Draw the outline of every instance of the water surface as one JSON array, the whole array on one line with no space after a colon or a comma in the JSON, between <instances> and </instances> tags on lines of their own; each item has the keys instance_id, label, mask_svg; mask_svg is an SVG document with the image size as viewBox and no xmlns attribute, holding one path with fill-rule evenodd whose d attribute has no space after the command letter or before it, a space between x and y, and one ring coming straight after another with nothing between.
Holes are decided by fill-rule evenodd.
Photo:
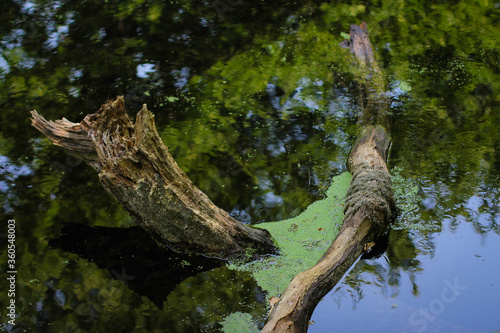
<instances>
[{"instance_id":1,"label":"water surface","mask_svg":"<svg viewBox=\"0 0 500 333\"><path fill-rule=\"evenodd\" d=\"M229 270L218 262L161 252L102 188L94 171L53 146L30 125L29 110L36 109L49 120L65 117L76 122L116 95L124 95L132 117L145 102L154 113L160 135L183 170L217 204L238 219L250 224L294 217L313 202L323 197L332 176L345 172L345 162L358 130L360 75L348 51L339 47L351 24L366 21L387 80L393 118L390 168L402 167L401 175L419 188L419 206L413 213L414 222L433 230L404 229L391 231L388 249L381 258L360 260L340 284L322 299L313 315L310 332L348 331L431 332L493 332L500 329L500 288L498 284L499 251L500 97L499 5L491 1L436 4L430 2L354 1L350 4L310 2L292 4L282 1L247 2L225 1L151 2L129 0L120 2L12 1L0 4L0 106L0 189L2 221L16 219L17 327L6 325L5 311L1 311L3 327L11 331L126 332L160 331L175 332L220 331L223 318L236 311L249 312L262 327L266 316L265 296L250 275ZM6 258L7 238L1 238L1 257ZM5 293L0 298L0 308L5 309L9 301ZM2 290L6 290L6 269L2 266Z\"/></svg>"}]
</instances>

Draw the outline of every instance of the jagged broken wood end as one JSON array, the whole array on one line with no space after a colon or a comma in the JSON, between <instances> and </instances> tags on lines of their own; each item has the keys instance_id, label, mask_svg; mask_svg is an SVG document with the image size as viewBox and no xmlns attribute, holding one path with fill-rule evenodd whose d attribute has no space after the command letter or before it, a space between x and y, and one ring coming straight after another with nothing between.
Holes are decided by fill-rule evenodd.
<instances>
[{"instance_id":1,"label":"jagged broken wood end","mask_svg":"<svg viewBox=\"0 0 500 333\"><path fill-rule=\"evenodd\" d=\"M49 138L52 143L62 148L70 154L80 157L99 173L99 178L104 188L117 199L138 225L148 231L155 241L176 251L226 259L242 257L250 253L257 255L262 254L276 253L277 249L268 231L251 227L235 220L226 212L218 207L201 191L194 185L178 165L161 139L156 130L153 114L144 105L137 115L135 123L126 113L124 98L120 96L102 106L97 113L87 115L80 123L73 123L65 119L53 121L48 121L35 111L32 111L32 125Z\"/></svg>"}]
</instances>

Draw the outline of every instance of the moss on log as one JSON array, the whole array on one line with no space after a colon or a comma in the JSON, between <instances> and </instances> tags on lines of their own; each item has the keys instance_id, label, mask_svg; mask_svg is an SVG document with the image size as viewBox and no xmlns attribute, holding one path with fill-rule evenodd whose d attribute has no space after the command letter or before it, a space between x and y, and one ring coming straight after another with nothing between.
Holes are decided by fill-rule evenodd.
<instances>
[{"instance_id":1,"label":"moss on log","mask_svg":"<svg viewBox=\"0 0 500 333\"><path fill-rule=\"evenodd\" d=\"M349 154L348 167L353 176L347 195L342 228L332 244L315 266L293 278L278 302L274 307L262 332L268 333L275 332L307 332L310 318L314 309L321 298L337 284L345 273L370 245L388 232L388 226L396 216L396 208L392 193L392 189L386 162L391 139L385 127L389 124L386 97L381 91L384 79L376 62L372 47L368 37L366 23L363 22L360 26L352 25L350 39L347 43L362 67L366 67L369 73L364 81L366 97L363 105L363 113L359 116L362 130L355 145Z\"/></svg>"}]
</instances>

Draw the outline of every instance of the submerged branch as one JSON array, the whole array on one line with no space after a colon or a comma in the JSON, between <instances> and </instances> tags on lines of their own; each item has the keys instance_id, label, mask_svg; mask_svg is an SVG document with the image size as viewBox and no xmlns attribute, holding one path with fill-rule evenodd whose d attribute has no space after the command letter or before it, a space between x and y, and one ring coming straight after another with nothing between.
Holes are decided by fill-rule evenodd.
<instances>
[{"instance_id":1,"label":"submerged branch","mask_svg":"<svg viewBox=\"0 0 500 333\"><path fill-rule=\"evenodd\" d=\"M367 34L366 23L363 22L360 26L352 25L349 46L361 65L367 67L369 72L365 84L366 102L363 106L363 113L360 118L363 128L348 158L348 168L353 176L346 200L343 225L335 240L315 266L297 275L291 282L271 312L267 323L261 332L308 332L309 318L320 299L337 284L345 273L362 254L369 251L373 243L387 233L389 224L396 218L396 208L386 162L390 141L390 137L385 127L388 123L388 104L384 95L380 90L383 79Z\"/></svg>"}]
</instances>

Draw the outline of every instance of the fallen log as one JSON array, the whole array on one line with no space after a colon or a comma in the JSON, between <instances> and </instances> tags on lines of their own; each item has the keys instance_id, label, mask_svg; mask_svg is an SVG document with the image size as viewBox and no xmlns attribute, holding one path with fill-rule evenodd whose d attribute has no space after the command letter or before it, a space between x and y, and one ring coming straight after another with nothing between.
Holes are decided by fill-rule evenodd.
<instances>
[{"instance_id":1,"label":"fallen log","mask_svg":"<svg viewBox=\"0 0 500 333\"><path fill-rule=\"evenodd\" d=\"M97 113L88 115L79 123L73 123L64 118L56 121L47 121L35 111L32 111L32 125L49 138L54 144L63 148L66 152L82 159L99 173L99 179L105 189L116 198L137 224L146 230L159 245L168 247L178 252L227 259L248 258L261 254L275 253L277 250L268 231L251 227L235 220L226 212L218 207L202 192L194 185L178 165L156 131L153 114L144 106L137 115L135 125L127 114L123 97L118 98L102 106Z\"/></svg>"},{"instance_id":2,"label":"fallen log","mask_svg":"<svg viewBox=\"0 0 500 333\"><path fill-rule=\"evenodd\" d=\"M385 86L383 77L374 55L373 49L369 40L366 23L359 25L351 25L350 40L343 44L349 47L366 71L364 94L362 101L363 112L359 117L362 129L357 141L348 157L348 168L353 176L346 198L343 224L336 238L316 265L294 277L270 313L268 321L261 332L307 332L310 318L314 309L321 298L335 286L345 273L364 252L369 250L378 239L388 232L388 226L396 216L396 208L392 193L390 178L386 163L391 139L385 127L389 124L387 108L388 102L383 90Z\"/></svg>"}]
</instances>

